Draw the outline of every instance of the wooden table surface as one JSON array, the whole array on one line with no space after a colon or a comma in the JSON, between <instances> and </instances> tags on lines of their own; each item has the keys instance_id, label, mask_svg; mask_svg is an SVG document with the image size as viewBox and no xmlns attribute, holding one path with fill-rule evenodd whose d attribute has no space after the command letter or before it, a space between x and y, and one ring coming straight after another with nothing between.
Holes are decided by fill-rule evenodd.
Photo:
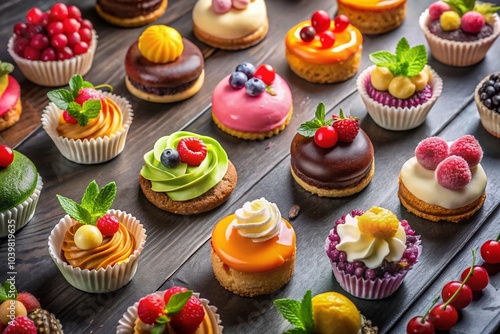
<instances>
[{"instance_id":1,"label":"wooden table surface","mask_svg":"<svg viewBox=\"0 0 500 334\"><path fill-rule=\"evenodd\" d=\"M147 294L174 285L183 285L198 292L218 307L225 333L280 333L290 327L273 306L272 300L285 297L299 299L310 288L314 295L326 291L343 291L333 277L328 259L323 249L324 241L337 218L355 208L366 210L375 205L390 208L398 217L406 219L422 237L423 251L418 263L395 294L381 301L366 301L349 296L359 309L379 327L381 333L402 333L410 317L422 314L447 281L459 279L459 275L471 262L470 250L499 233L500 142L482 128L473 99L474 88L481 79L498 69L499 42L495 43L483 62L467 68L455 68L444 65L429 57L429 63L444 80L444 90L422 126L410 131L394 132L379 128L367 114L355 86L355 78L339 84L321 85L306 82L291 72L284 56L284 35L293 25L308 18L317 8L335 13L335 0L271 0L267 2L270 22L269 34L262 43L248 50L237 52L214 50L196 40L192 32L191 10L196 0L171 0L165 15L156 22L173 26L185 37L196 43L204 53L206 77L201 91L191 99L176 104L152 104L137 99L128 92L124 83L124 54L131 43L139 37L144 28L124 29L111 26L96 15L93 1L67 1L79 5L84 16L92 21L100 38L93 66L85 78L95 84L106 83L113 85L117 94L125 97L131 102L135 114L124 151L115 159L103 164L87 166L75 164L63 158L47 134L39 127L41 112L48 102L46 94L49 90L27 81L18 69L13 74L22 87L23 114L19 123L0 134L0 143L13 146L34 161L45 184L33 220L16 234L16 283L19 290L29 291L39 298L43 307L56 314L63 324L65 333L114 333L119 320L128 307ZM144 224L148 237L135 277L128 285L113 293L91 294L79 291L67 283L48 254L47 239L53 227L64 214L56 198L55 193L79 200L88 182L94 179L101 185L114 180L119 188L113 208L130 212ZM297 260L294 275L288 285L275 293L255 298L242 298L223 289L214 277L210 261L210 237L213 226L224 216L232 213L245 202L262 197L276 203L285 217L293 203L302 208L299 216L292 221L297 234ZM222 144L238 171L238 185L228 201L211 212L187 217L170 214L157 209L143 195L138 183L138 174L143 162L142 158L158 138L179 130L186 130L214 137ZM397 199L397 179L402 164L412 156L416 144L425 137L437 135L450 141L466 134L473 134L485 149L482 164L488 176L487 197L482 209L469 220L459 224L430 222L408 213ZM374 145L376 167L375 176L367 188L357 195L340 199L322 198L308 193L295 183L289 172L289 146L298 126L313 117L316 105L324 100L330 115L340 107L359 117L362 129L368 133ZM216 84L242 61L271 64L289 84L293 94L295 111L288 127L279 135L263 141L244 141L221 132L211 120L211 94ZM460 320L450 333L494 333L500 324L499 267L490 266L491 282L460 315ZM399 29L382 36L365 36L360 71L371 65L368 54L381 49L393 50L400 37L406 36L411 45L426 43L418 25L418 16L431 2L427 1L408 1L408 17ZM35 5L48 10L55 1L7 0L0 7L0 60L13 61L5 50L14 23L23 20L28 9ZM0 281L7 279L7 246L4 238L0 243Z\"/></svg>"}]
</instances>

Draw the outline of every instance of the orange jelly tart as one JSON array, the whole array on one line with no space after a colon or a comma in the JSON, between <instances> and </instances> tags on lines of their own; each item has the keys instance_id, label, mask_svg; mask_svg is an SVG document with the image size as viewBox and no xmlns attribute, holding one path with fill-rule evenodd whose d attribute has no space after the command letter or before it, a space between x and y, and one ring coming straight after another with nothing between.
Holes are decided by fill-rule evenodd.
<instances>
[{"instance_id":1,"label":"orange jelly tart","mask_svg":"<svg viewBox=\"0 0 500 334\"><path fill-rule=\"evenodd\" d=\"M17 123L20 117L22 110L20 95L21 94L19 83L10 74L14 68L12 64L0 61L0 131L4 130Z\"/></svg>"},{"instance_id":2,"label":"orange jelly tart","mask_svg":"<svg viewBox=\"0 0 500 334\"><path fill-rule=\"evenodd\" d=\"M292 71L305 80L316 83L332 83L344 81L354 76L359 68L363 38L361 33L357 28L350 24L346 17L337 17L334 21L330 20L329 14L321 10L314 13L310 21L301 22L289 30L285 38L286 46L286 57Z\"/></svg>"},{"instance_id":3,"label":"orange jelly tart","mask_svg":"<svg viewBox=\"0 0 500 334\"><path fill-rule=\"evenodd\" d=\"M356 0L337 0L338 4L338 9L337 14L347 16L356 27L364 34L381 34L395 29L401 25L406 15L406 0L366 0L362 1Z\"/></svg>"},{"instance_id":4,"label":"orange jelly tart","mask_svg":"<svg viewBox=\"0 0 500 334\"><path fill-rule=\"evenodd\" d=\"M271 293L281 288L290 280L294 270L296 255L296 239L294 230L291 224L281 217L280 211L275 204L262 198L245 204L233 214L226 217L217 223L212 234L212 265L216 278L225 289L242 296L253 296Z\"/></svg>"}]
</instances>

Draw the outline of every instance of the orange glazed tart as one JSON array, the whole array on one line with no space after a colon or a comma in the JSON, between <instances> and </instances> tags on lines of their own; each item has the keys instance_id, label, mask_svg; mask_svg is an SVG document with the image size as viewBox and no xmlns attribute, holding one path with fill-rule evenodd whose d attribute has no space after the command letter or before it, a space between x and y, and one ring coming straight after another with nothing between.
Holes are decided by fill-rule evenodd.
<instances>
[{"instance_id":1,"label":"orange glazed tart","mask_svg":"<svg viewBox=\"0 0 500 334\"><path fill-rule=\"evenodd\" d=\"M233 214L226 217L217 223L212 234L212 265L216 278L224 288L236 294L249 297L271 293L281 288L290 280L294 270L296 255L296 239L294 230L290 223L281 217L280 211L275 204L262 198L245 204Z\"/></svg>"},{"instance_id":2,"label":"orange glazed tart","mask_svg":"<svg viewBox=\"0 0 500 334\"><path fill-rule=\"evenodd\" d=\"M310 21L301 22L288 31L285 39L286 45L286 57L292 71L305 80L315 83L332 83L344 81L354 76L359 68L363 39L361 33L357 28L350 24L348 19L344 16L340 16L331 21L328 13L321 10L314 13Z\"/></svg>"},{"instance_id":3,"label":"orange glazed tart","mask_svg":"<svg viewBox=\"0 0 500 334\"><path fill-rule=\"evenodd\" d=\"M406 15L406 0L337 0L338 4L338 9L337 14L347 16L351 21L362 33L369 34L381 34L395 29L401 25Z\"/></svg>"}]
</instances>

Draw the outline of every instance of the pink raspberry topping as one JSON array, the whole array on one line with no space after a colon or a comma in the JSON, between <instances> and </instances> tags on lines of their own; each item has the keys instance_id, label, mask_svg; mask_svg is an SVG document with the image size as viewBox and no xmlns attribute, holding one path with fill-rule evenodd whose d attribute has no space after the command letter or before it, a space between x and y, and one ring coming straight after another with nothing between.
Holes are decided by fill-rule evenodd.
<instances>
[{"instance_id":1,"label":"pink raspberry topping","mask_svg":"<svg viewBox=\"0 0 500 334\"><path fill-rule=\"evenodd\" d=\"M34 322L26 316L18 316L7 326L3 332L5 334L37 334L38 332Z\"/></svg>"},{"instance_id":2,"label":"pink raspberry topping","mask_svg":"<svg viewBox=\"0 0 500 334\"><path fill-rule=\"evenodd\" d=\"M449 156L438 165L435 171L435 176L439 184L445 188L451 190L458 190L463 188L470 182L472 177L471 172L467 163L462 157L456 156Z\"/></svg>"},{"instance_id":3,"label":"pink raspberry topping","mask_svg":"<svg viewBox=\"0 0 500 334\"><path fill-rule=\"evenodd\" d=\"M444 139L437 137L430 137L421 141L417 146L415 150L415 156L418 162L425 168L431 170L435 170L439 163L449 156L448 143Z\"/></svg>"},{"instance_id":4,"label":"pink raspberry topping","mask_svg":"<svg viewBox=\"0 0 500 334\"><path fill-rule=\"evenodd\" d=\"M429 15L432 20L438 20L443 12L451 10L450 6L442 1L438 1L433 3L429 6Z\"/></svg>"},{"instance_id":5,"label":"pink raspberry topping","mask_svg":"<svg viewBox=\"0 0 500 334\"><path fill-rule=\"evenodd\" d=\"M473 135L465 135L456 140L450 147L450 155L456 155L461 157L465 159L469 166L469 168L473 168L479 164L483 156L483 152L481 147L479 143Z\"/></svg>"},{"instance_id":6,"label":"pink raspberry topping","mask_svg":"<svg viewBox=\"0 0 500 334\"><path fill-rule=\"evenodd\" d=\"M482 14L479 13L474 11L472 11L465 13L462 17L461 24L461 28L466 32L474 34L479 33L484 25L485 25L485 20Z\"/></svg>"},{"instance_id":7,"label":"pink raspberry topping","mask_svg":"<svg viewBox=\"0 0 500 334\"><path fill-rule=\"evenodd\" d=\"M232 4L231 0L212 0L212 7L213 11L217 14L223 14L227 12L231 9L232 5Z\"/></svg>"}]
</instances>

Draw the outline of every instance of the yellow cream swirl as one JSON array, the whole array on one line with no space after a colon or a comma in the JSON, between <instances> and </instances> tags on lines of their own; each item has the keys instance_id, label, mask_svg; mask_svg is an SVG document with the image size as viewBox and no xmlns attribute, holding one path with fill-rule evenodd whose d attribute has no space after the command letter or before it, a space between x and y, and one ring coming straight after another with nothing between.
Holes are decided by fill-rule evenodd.
<instances>
[{"instance_id":1,"label":"yellow cream swirl","mask_svg":"<svg viewBox=\"0 0 500 334\"><path fill-rule=\"evenodd\" d=\"M122 126L122 120L123 116L121 111L117 104L109 97L106 96L101 99L102 110L97 117L89 120L89 122L83 127L78 124L67 123L64 119L62 112L59 120L59 124L56 129L59 135L66 138L78 140L101 138L107 136L109 137L118 131Z\"/></svg>"},{"instance_id":2,"label":"yellow cream swirl","mask_svg":"<svg viewBox=\"0 0 500 334\"><path fill-rule=\"evenodd\" d=\"M175 61L182 54L184 47L182 37L176 29L163 25L154 25L147 28L140 36L138 42L138 47L142 56L148 60L155 63L166 63Z\"/></svg>"},{"instance_id":3,"label":"yellow cream swirl","mask_svg":"<svg viewBox=\"0 0 500 334\"><path fill-rule=\"evenodd\" d=\"M380 266L384 259L392 262L400 260L406 248L406 234L398 219L397 228L395 230L390 221L385 227L382 220L376 218L370 223L366 220L372 217L376 217L378 209L384 210L390 212L389 210L378 208L372 208L362 216L354 217L347 215L345 219L346 223L337 226L337 232L340 238L340 242L337 246L337 249L346 253L348 262L361 261L370 269L374 269Z\"/></svg>"},{"instance_id":4,"label":"yellow cream swirl","mask_svg":"<svg viewBox=\"0 0 500 334\"><path fill-rule=\"evenodd\" d=\"M253 242L262 242L270 239L279 234L282 222L281 214L276 204L271 203L264 198L260 198L260 199L245 203L242 208L237 209L235 213L235 218L231 225L244 237L252 239Z\"/></svg>"}]
</instances>

